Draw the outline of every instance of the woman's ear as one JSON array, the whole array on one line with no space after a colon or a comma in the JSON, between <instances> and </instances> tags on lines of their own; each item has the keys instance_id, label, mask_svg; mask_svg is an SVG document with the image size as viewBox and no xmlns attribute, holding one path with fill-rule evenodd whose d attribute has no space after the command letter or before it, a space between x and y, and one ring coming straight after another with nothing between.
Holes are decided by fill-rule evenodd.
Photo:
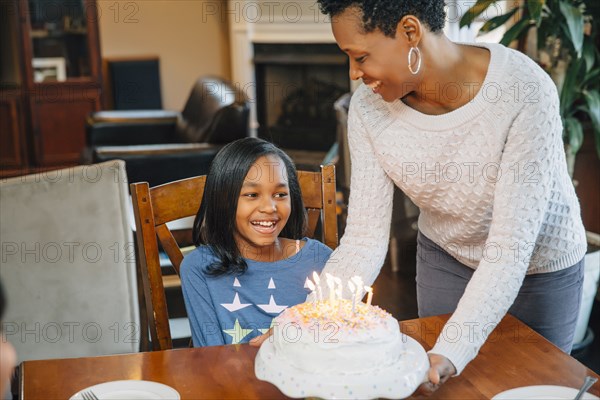
<instances>
[{"instance_id":1,"label":"woman's ear","mask_svg":"<svg viewBox=\"0 0 600 400\"><path fill-rule=\"evenodd\" d=\"M397 25L396 33L396 37L400 37L407 41L408 45L411 47L416 47L420 42L423 32L423 28L421 23L419 19L412 15L406 15L401 19Z\"/></svg>"}]
</instances>

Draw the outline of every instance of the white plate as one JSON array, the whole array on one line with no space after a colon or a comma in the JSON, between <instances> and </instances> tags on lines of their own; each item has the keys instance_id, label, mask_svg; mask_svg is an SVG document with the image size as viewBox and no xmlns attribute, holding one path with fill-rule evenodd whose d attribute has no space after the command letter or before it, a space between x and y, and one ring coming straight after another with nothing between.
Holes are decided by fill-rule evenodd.
<instances>
[{"instance_id":1,"label":"white plate","mask_svg":"<svg viewBox=\"0 0 600 400\"><path fill-rule=\"evenodd\" d=\"M83 400L80 393L84 391L93 391L96 396L101 400L132 400L136 399L145 400L179 400L180 396L178 392L169 386L156 382L140 380L123 380L108 382L92 386L81 390L70 398L70 400Z\"/></svg>"},{"instance_id":2,"label":"white plate","mask_svg":"<svg viewBox=\"0 0 600 400\"><path fill-rule=\"evenodd\" d=\"M502 392L494 396L492 400L531 400L552 399L556 400L567 399L572 399L576 396L578 389L562 386L541 385L539 386L530 386L517 388ZM581 398L587 400L599 400L598 396L587 393Z\"/></svg>"},{"instance_id":3,"label":"white plate","mask_svg":"<svg viewBox=\"0 0 600 400\"><path fill-rule=\"evenodd\" d=\"M312 374L306 371L298 369L279 359L275 356L273 343L267 339L261 346L255 360L255 373L257 378L271 383L278 387L286 396L295 398L316 397L324 399L371 399L381 397L391 399L402 399L411 395L423 381L429 366L427 354L421 345L410 337L403 335L405 342L405 350L400 362L390 367L361 374ZM374 360L375 367L378 360Z\"/></svg>"}]
</instances>

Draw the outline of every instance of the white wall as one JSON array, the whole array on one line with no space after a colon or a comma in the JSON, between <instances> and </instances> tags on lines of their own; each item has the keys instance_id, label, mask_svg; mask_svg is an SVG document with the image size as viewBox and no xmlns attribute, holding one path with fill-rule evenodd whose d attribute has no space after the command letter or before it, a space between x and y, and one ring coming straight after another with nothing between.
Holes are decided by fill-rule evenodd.
<instances>
[{"instance_id":1,"label":"white wall","mask_svg":"<svg viewBox=\"0 0 600 400\"><path fill-rule=\"evenodd\" d=\"M143 0L128 1L98 0L100 19L99 25L102 57L114 57L156 55L160 56L162 97L164 109L181 110L195 80L202 75L212 74L231 79L231 73L227 17L218 13L209 12L217 1L213 0Z\"/></svg>"}]
</instances>

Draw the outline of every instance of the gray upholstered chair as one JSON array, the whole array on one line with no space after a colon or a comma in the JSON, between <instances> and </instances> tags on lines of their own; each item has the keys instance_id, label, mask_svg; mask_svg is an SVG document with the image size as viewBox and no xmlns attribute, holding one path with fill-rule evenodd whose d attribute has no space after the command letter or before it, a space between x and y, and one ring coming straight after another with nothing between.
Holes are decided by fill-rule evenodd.
<instances>
[{"instance_id":1,"label":"gray upholstered chair","mask_svg":"<svg viewBox=\"0 0 600 400\"><path fill-rule=\"evenodd\" d=\"M7 299L7 307L3 322L4 334L16 349L19 361L104 355L139 351L140 325L133 236L127 210L128 193L124 162L115 160L105 163L71 168L9 179L0 182L0 235L2 239L2 252L0 274Z\"/></svg>"}]
</instances>

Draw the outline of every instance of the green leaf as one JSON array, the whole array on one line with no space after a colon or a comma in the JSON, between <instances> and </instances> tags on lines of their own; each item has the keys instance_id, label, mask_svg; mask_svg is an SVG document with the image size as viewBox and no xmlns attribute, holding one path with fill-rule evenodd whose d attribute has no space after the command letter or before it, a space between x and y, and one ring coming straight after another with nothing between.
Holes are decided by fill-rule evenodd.
<instances>
[{"instance_id":1,"label":"green leaf","mask_svg":"<svg viewBox=\"0 0 600 400\"><path fill-rule=\"evenodd\" d=\"M576 97L577 91L578 90L577 83L577 79L582 63L582 59L573 59L567 70L560 95L560 112L562 116L566 116L568 113Z\"/></svg>"},{"instance_id":2,"label":"green leaf","mask_svg":"<svg viewBox=\"0 0 600 400\"><path fill-rule=\"evenodd\" d=\"M580 121L575 118L569 117L564 120L564 130L565 142L569 144L571 152L574 154L580 149L583 142L583 129Z\"/></svg>"},{"instance_id":3,"label":"green leaf","mask_svg":"<svg viewBox=\"0 0 600 400\"><path fill-rule=\"evenodd\" d=\"M586 73L589 73L594 66L595 60L595 49L591 37L585 37L583 45L583 57L585 61L586 67Z\"/></svg>"},{"instance_id":4,"label":"green leaf","mask_svg":"<svg viewBox=\"0 0 600 400\"><path fill-rule=\"evenodd\" d=\"M498 16L492 18L485 23L481 28L479 32L480 33L488 32L493 30L505 24L515 13L519 8L514 8L513 10L505 14Z\"/></svg>"},{"instance_id":5,"label":"green leaf","mask_svg":"<svg viewBox=\"0 0 600 400\"><path fill-rule=\"evenodd\" d=\"M567 21L568 28L574 49L575 49L578 58L581 57L584 35L583 28L584 30L584 20L583 15L579 9L569 4L565 1L560 1L559 5L562 13Z\"/></svg>"},{"instance_id":6,"label":"green leaf","mask_svg":"<svg viewBox=\"0 0 600 400\"><path fill-rule=\"evenodd\" d=\"M596 90L583 91L583 93L587 104L588 112L593 124L594 129L596 132L600 132L600 92Z\"/></svg>"},{"instance_id":7,"label":"green leaf","mask_svg":"<svg viewBox=\"0 0 600 400\"><path fill-rule=\"evenodd\" d=\"M514 40L518 38L521 33L525 28L529 26L530 22L527 18L521 20L511 27L504 35L500 43L507 46Z\"/></svg>"},{"instance_id":8,"label":"green leaf","mask_svg":"<svg viewBox=\"0 0 600 400\"><path fill-rule=\"evenodd\" d=\"M472 22L492 4L499 0L478 0L462 17L460 21L460 27L470 26Z\"/></svg>"},{"instance_id":9,"label":"green leaf","mask_svg":"<svg viewBox=\"0 0 600 400\"><path fill-rule=\"evenodd\" d=\"M529 12L531 19L535 20L537 26L539 27L541 22L541 15L542 9L545 3L545 0L526 0Z\"/></svg>"},{"instance_id":10,"label":"green leaf","mask_svg":"<svg viewBox=\"0 0 600 400\"><path fill-rule=\"evenodd\" d=\"M597 67L591 71L589 71L586 75L583 80L582 85L583 86L587 85L589 83L594 82L597 84L600 80L600 67Z\"/></svg>"}]
</instances>

